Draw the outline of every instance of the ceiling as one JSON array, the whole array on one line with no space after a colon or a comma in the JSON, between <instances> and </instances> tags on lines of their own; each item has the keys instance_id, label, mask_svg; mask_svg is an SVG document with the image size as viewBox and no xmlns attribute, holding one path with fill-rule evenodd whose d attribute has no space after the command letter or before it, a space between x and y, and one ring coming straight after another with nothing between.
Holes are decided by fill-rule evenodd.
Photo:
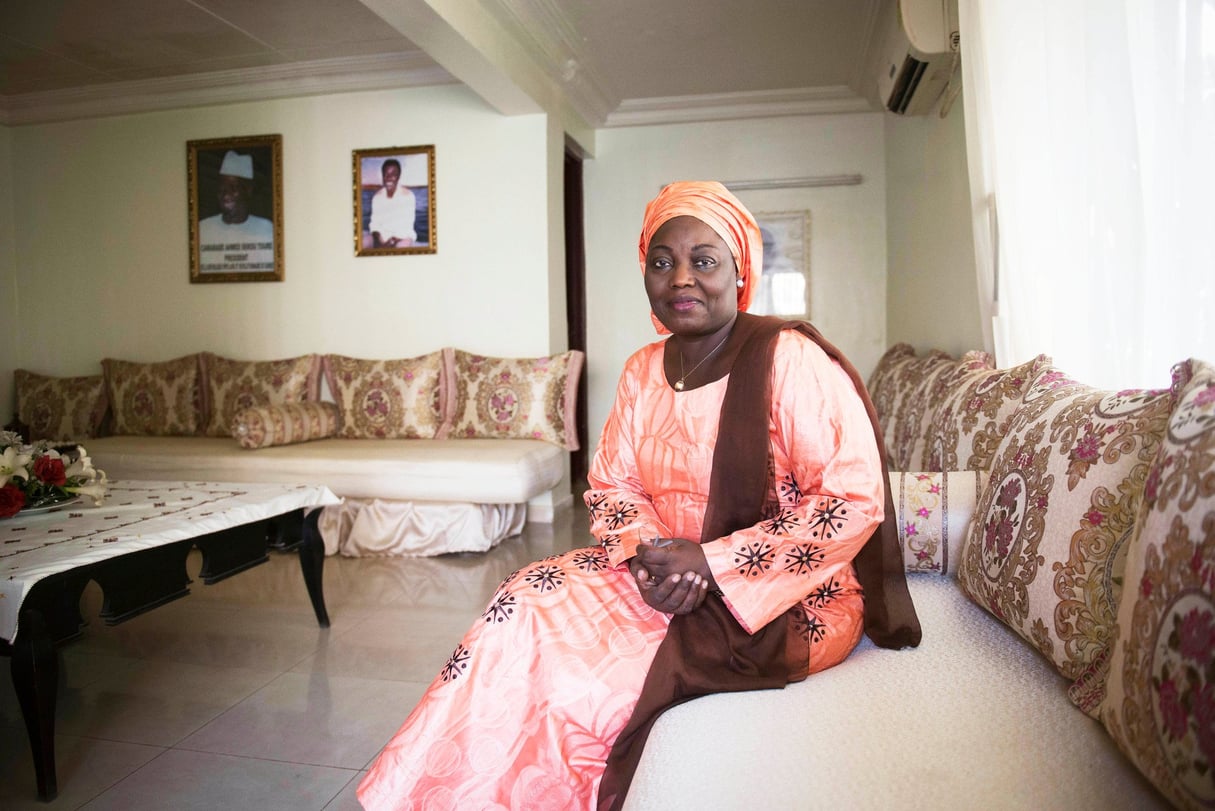
<instances>
[{"instance_id":1,"label":"ceiling","mask_svg":"<svg viewBox=\"0 0 1215 811\"><path fill-rule=\"evenodd\" d=\"M464 82L506 112L511 92L535 98L538 81L555 88L590 127L751 114L871 109L864 97L865 68L880 0L534 0L105 0L0 0L0 123L16 124L180 106L335 91Z\"/></svg>"}]
</instances>

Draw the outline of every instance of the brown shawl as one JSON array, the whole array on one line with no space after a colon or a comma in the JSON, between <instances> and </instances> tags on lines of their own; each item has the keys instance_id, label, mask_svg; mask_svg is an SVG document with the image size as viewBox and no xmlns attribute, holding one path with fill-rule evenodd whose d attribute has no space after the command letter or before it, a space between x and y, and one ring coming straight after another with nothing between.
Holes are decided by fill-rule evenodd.
<instances>
[{"instance_id":1,"label":"brown shawl","mask_svg":"<svg viewBox=\"0 0 1215 811\"><path fill-rule=\"evenodd\" d=\"M720 598L710 594L702 605L690 614L674 616L655 656L633 714L613 745L599 789L598 809L621 809L651 726L665 709L699 696L719 692L780 688L805 677L809 642L801 633L791 632L789 611L752 635L742 629ZM731 374L721 412L702 541L717 539L758 522L771 484L768 473L768 422L772 360L780 330L795 329L815 341L850 377L868 412L885 472L887 459L877 416L860 375L850 362L809 323L739 313L725 351L714 367L718 375ZM885 517L853 561L865 596L864 622L866 635L878 646L896 649L918 645L922 634L906 584L889 479L884 480Z\"/></svg>"}]
</instances>

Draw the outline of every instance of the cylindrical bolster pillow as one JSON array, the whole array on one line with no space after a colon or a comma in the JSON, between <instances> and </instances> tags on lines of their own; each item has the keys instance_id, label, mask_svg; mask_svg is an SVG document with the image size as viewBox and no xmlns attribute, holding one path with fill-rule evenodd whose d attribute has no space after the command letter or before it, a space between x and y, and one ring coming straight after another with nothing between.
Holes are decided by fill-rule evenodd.
<instances>
[{"instance_id":1,"label":"cylindrical bolster pillow","mask_svg":"<svg viewBox=\"0 0 1215 811\"><path fill-rule=\"evenodd\" d=\"M290 444L331 437L338 432L340 418L338 408L334 403L321 401L305 401L305 402L257 406L242 410L235 415L231 429L232 435L245 449L254 449Z\"/></svg>"},{"instance_id":2,"label":"cylindrical bolster pillow","mask_svg":"<svg viewBox=\"0 0 1215 811\"><path fill-rule=\"evenodd\" d=\"M962 544L974 515L978 496L988 477L987 471L922 472L895 472L888 473L898 520L899 535L906 571L956 575Z\"/></svg>"}]
</instances>

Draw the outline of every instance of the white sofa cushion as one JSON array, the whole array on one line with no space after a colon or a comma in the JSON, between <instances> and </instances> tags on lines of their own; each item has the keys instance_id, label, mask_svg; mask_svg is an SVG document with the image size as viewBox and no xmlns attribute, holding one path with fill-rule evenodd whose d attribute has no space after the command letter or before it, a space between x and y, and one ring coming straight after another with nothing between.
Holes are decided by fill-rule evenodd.
<instances>
[{"instance_id":1,"label":"white sofa cushion","mask_svg":"<svg viewBox=\"0 0 1215 811\"><path fill-rule=\"evenodd\" d=\"M87 447L95 465L114 479L143 479L324 484L341 497L504 504L525 502L555 487L563 479L565 450L545 441L524 439L372 440L324 439L301 444L245 450L232 438L115 436L89 440Z\"/></svg>"},{"instance_id":2,"label":"white sofa cushion","mask_svg":"<svg viewBox=\"0 0 1215 811\"><path fill-rule=\"evenodd\" d=\"M624 807L626 811L682 811L686 809L1092 809L1109 808L1164 809L1170 807L1115 746L1100 725L1073 707L1066 694L1067 683L1047 660L962 594L954 578L915 574L907 579L925 633L920 647L895 652L874 647L866 638L844 663L781 690L712 695L677 706L661 716L651 732Z\"/></svg>"}]
</instances>

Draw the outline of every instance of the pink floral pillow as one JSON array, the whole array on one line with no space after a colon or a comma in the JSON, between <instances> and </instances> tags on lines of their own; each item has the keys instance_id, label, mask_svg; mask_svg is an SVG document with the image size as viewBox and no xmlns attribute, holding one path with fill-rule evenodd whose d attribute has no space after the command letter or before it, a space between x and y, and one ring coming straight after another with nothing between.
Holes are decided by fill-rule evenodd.
<instances>
[{"instance_id":1,"label":"pink floral pillow","mask_svg":"<svg viewBox=\"0 0 1215 811\"><path fill-rule=\"evenodd\" d=\"M452 438L528 438L545 440L574 451L579 447L575 419L576 393L584 357L582 351L572 350L549 357L515 359L480 356L454 349L450 377L452 389Z\"/></svg>"},{"instance_id":2,"label":"pink floral pillow","mask_svg":"<svg viewBox=\"0 0 1215 811\"><path fill-rule=\"evenodd\" d=\"M952 472L891 472L889 476L898 519L898 529L905 568L908 573L956 574L961 547L973 517L978 497L987 480L986 471L956 471Z\"/></svg>"},{"instance_id":3,"label":"pink floral pillow","mask_svg":"<svg viewBox=\"0 0 1215 811\"><path fill-rule=\"evenodd\" d=\"M444 388L445 358L450 350L440 350L419 357L393 360L366 360L331 354L323 357L325 378L340 410L342 425L339 435L345 438L444 438L449 425L445 415L446 395Z\"/></svg>"},{"instance_id":4,"label":"pink floral pillow","mask_svg":"<svg viewBox=\"0 0 1215 811\"><path fill-rule=\"evenodd\" d=\"M1151 466L1125 572L1127 586L1117 613L1117 633L1098 662L1071 691L1072 698L1085 710L1097 715L1121 750L1178 809L1209 809L1215 806L1215 366L1193 359L1174 368L1174 388L1180 391L1158 454Z\"/></svg>"},{"instance_id":5,"label":"pink floral pillow","mask_svg":"<svg viewBox=\"0 0 1215 811\"><path fill-rule=\"evenodd\" d=\"M14 373L18 419L28 427L30 441L47 440L80 440L98 436L108 407L104 378L100 375L79 377L51 377L18 368Z\"/></svg>"},{"instance_id":6,"label":"pink floral pillow","mask_svg":"<svg viewBox=\"0 0 1215 811\"><path fill-rule=\"evenodd\" d=\"M336 436L341 418L335 403L315 401L306 402L256 406L238 412L230 429L231 434L244 449L255 449L303 442Z\"/></svg>"},{"instance_id":7,"label":"pink floral pillow","mask_svg":"<svg viewBox=\"0 0 1215 811\"><path fill-rule=\"evenodd\" d=\"M303 402L319 398L320 356L310 354L288 359L265 361L241 361L228 359L211 353L202 353L200 357L203 382L204 412L207 416L205 435L217 437L229 437L235 415L253 406Z\"/></svg>"},{"instance_id":8,"label":"pink floral pillow","mask_svg":"<svg viewBox=\"0 0 1215 811\"><path fill-rule=\"evenodd\" d=\"M1034 378L1051 363L1049 356L1041 355L1027 362L1008 369L991 370L980 364L959 367L957 374L948 381L948 393L936 408L931 420L924 468L930 470L985 470L990 468L996 446L1007 431L1009 421L1020 406L1024 392Z\"/></svg>"},{"instance_id":9,"label":"pink floral pillow","mask_svg":"<svg viewBox=\"0 0 1215 811\"><path fill-rule=\"evenodd\" d=\"M962 551L959 580L964 592L1036 647L1068 678L1077 678L1113 637L1128 547L1151 463L1158 451L1174 397L1169 390L1102 391L1074 382L1049 367L1035 378L995 451L989 480Z\"/></svg>"},{"instance_id":10,"label":"pink floral pillow","mask_svg":"<svg viewBox=\"0 0 1215 811\"><path fill-rule=\"evenodd\" d=\"M104 358L102 365L113 418L113 433L119 435L167 436L197 434L200 423L201 403L198 355L194 354L163 362L143 363Z\"/></svg>"}]
</instances>

